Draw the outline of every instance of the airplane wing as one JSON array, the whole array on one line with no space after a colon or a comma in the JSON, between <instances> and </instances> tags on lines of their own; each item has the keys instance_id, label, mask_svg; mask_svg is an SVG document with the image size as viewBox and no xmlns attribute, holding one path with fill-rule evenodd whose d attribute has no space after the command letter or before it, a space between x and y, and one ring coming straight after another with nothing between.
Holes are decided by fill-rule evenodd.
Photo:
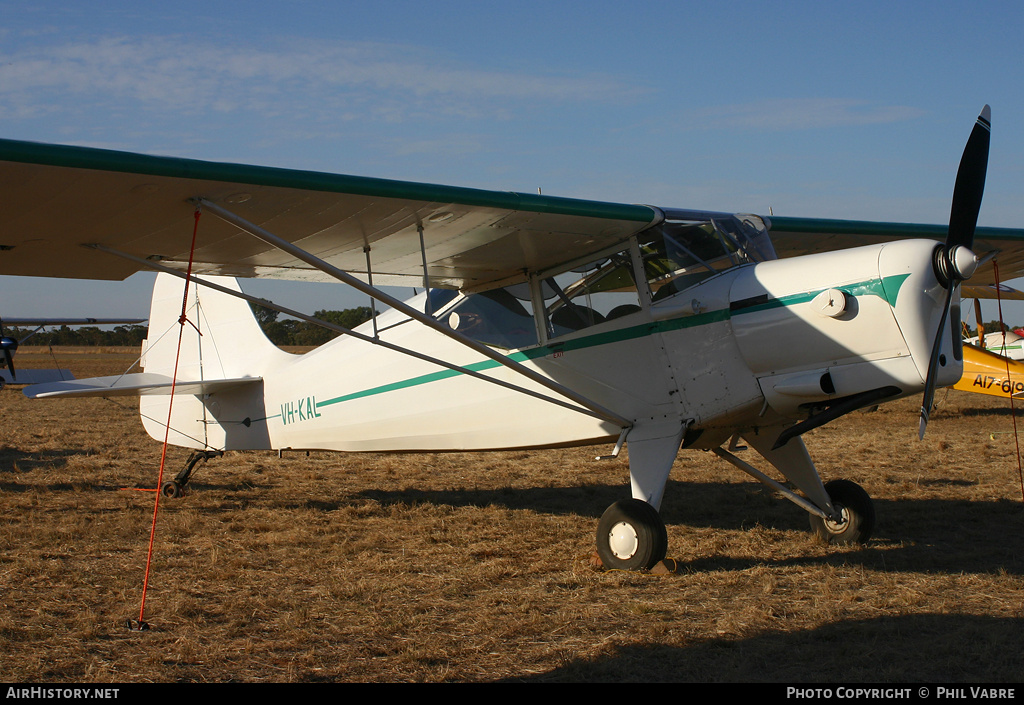
<instances>
[{"instance_id":1,"label":"airplane wing","mask_svg":"<svg viewBox=\"0 0 1024 705\"><path fill-rule=\"evenodd\" d=\"M80 245L97 244L183 270L189 258L197 196L220 205L340 269L358 275L366 272L368 248L374 285L422 286L424 259L433 285L451 288L483 287L615 245L662 218L658 210L650 207L461 188L271 168L122 153L105 150L0 140L0 274L121 280L143 267ZM212 216L203 218L198 228L194 273L322 281L321 272Z\"/></svg>"},{"instance_id":2,"label":"airplane wing","mask_svg":"<svg viewBox=\"0 0 1024 705\"><path fill-rule=\"evenodd\" d=\"M424 264L433 287L479 290L524 280L526 271L536 271L599 252L660 221L665 213L651 206L601 202L137 154L90 148L0 140L0 274L122 280L144 266L82 245L99 245L135 257L184 270L191 248L196 200L202 197L345 271L365 279L369 268L375 285L422 286ZM199 274L323 281L325 274L216 217L207 215L198 226L193 273ZM780 257L838 249L905 237L945 238L946 226L772 217L772 240ZM1024 275L1024 229L978 228L975 250L981 255L997 249L1002 280ZM995 283L990 263L980 268L971 284Z\"/></svg>"},{"instance_id":3,"label":"airplane wing","mask_svg":"<svg viewBox=\"0 0 1024 705\"><path fill-rule=\"evenodd\" d=\"M997 288L995 285L980 285L976 286L967 284L961 284L961 294L964 299L981 299L1024 300L1024 292L1001 283Z\"/></svg>"},{"instance_id":4,"label":"airplane wing","mask_svg":"<svg viewBox=\"0 0 1024 705\"><path fill-rule=\"evenodd\" d=\"M907 238L929 238L940 242L945 240L948 226L905 223L879 222L771 216L771 239L779 258L848 248ZM1008 228L976 227L973 249L980 259L994 252L999 271L999 282L1024 276L1024 229ZM970 286L995 285L996 281L992 260L982 264L970 280Z\"/></svg>"},{"instance_id":5,"label":"airplane wing","mask_svg":"<svg viewBox=\"0 0 1024 705\"><path fill-rule=\"evenodd\" d=\"M0 369L0 387L6 384L33 385L73 380L74 376L68 369L18 369L16 377L7 369Z\"/></svg>"}]
</instances>

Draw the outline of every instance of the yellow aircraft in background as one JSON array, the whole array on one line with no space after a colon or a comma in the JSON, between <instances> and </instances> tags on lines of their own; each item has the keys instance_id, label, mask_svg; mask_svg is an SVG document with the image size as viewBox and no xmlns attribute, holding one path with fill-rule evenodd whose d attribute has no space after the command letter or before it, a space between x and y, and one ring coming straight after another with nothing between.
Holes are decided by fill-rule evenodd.
<instances>
[{"instance_id":1,"label":"yellow aircraft in background","mask_svg":"<svg viewBox=\"0 0 1024 705\"><path fill-rule=\"evenodd\" d=\"M1024 396L1024 337L1015 331L1007 330L986 334L981 321L980 298L997 299L996 287L983 285L979 286L964 286L962 292L965 298L974 298L975 314L978 324L978 336L968 338L966 324L963 348L963 374L959 382L953 385L954 389L1007 398ZM1006 300L1024 300L1024 293L1000 284L997 297Z\"/></svg>"},{"instance_id":2,"label":"yellow aircraft in background","mask_svg":"<svg viewBox=\"0 0 1024 705\"><path fill-rule=\"evenodd\" d=\"M963 347L963 374L959 382L953 385L954 389L1008 398L1012 396L1017 397L1024 395L1024 363L1003 356L971 344L965 343Z\"/></svg>"}]
</instances>

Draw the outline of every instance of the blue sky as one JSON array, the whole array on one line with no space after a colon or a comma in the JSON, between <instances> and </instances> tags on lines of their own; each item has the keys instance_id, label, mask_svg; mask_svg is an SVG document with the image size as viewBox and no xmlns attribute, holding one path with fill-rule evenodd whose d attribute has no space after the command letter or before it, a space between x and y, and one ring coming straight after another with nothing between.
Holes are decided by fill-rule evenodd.
<instances>
[{"instance_id":1,"label":"blue sky","mask_svg":"<svg viewBox=\"0 0 1024 705\"><path fill-rule=\"evenodd\" d=\"M986 102L993 110L992 154L980 224L1019 227L1024 179L1024 52L1020 44L1024 5L1012 2L665 2L428 2L190 2L0 2L0 137L496 189L658 205L790 215L945 223L957 165L975 116ZM146 315L149 280L144 276L109 285L11 279L0 280L4 315ZM303 310L363 304L334 286L288 287L255 284L246 289Z\"/></svg>"}]
</instances>

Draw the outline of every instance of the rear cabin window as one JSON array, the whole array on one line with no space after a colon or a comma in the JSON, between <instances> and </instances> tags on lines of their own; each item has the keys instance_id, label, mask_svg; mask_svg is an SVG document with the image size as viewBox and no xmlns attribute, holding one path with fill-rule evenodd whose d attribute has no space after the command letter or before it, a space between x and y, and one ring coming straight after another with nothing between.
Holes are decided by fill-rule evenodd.
<instances>
[{"instance_id":1,"label":"rear cabin window","mask_svg":"<svg viewBox=\"0 0 1024 705\"><path fill-rule=\"evenodd\" d=\"M441 316L450 327L472 339L493 346L508 349L529 347L538 343L537 330L527 284L469 295L448 313Z\"/></svg>"}]
</instances>

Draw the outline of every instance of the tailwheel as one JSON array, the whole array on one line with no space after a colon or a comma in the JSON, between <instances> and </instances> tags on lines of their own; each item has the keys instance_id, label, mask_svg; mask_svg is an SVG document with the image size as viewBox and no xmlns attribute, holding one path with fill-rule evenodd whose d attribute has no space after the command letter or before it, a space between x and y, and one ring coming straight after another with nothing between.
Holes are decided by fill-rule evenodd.
<instances>
[{"instance_id":1,"label":"tailwheel","mask_svg":"<svg viewBox=\"0 0 1024 705\"><path fill-rule=\"evenodd\" d=\"M194 470L197 464L219 456L223 455L223 451L194 451L188 458L183 469L176 475L174 479L166 482L162 486L161 491L163 496L169 498L179 498L183 496L185 492Z\"/></svg>"},{"instance_id":2,"label":"tailwheel","mask_svg":"<svg viewBox=\"0 0 1024 705\"><path fill-rule=\"evenodd\" d=\"M175 480L171 480L164 483L161 490L162 495L167 498L179 498L183 496L183 486Z\"/></svg>"},{"instance_id":3,"label":"tailwheel","mask_svg":"<svg viewBox=\"0 0 1024 705\"><path fill-rule=\"evenodd\" d=\"M646 570L651 568L665 557L667 550L667 530L656 509L646 502L636 499L629 499L616 502L605 511L599 523L597 533L597 549L599 557L606 568L625 570Z\"/></svg>"},{"instance_id":4,"label":"tailwheel","mask_svg":"<svg viewBox=\"0 0 1024 705\"><path fill-rule=\"evenodd\" d=\"M859 543L864 545L869 539L875 526L875 513L872 500L865 490L855 483L845 480L834 480L823 485L834 508L841 514L840 521L834 521L810 514L811 529L816 535L831 544L844 545Z\"/></svg>"}]
</instances>

